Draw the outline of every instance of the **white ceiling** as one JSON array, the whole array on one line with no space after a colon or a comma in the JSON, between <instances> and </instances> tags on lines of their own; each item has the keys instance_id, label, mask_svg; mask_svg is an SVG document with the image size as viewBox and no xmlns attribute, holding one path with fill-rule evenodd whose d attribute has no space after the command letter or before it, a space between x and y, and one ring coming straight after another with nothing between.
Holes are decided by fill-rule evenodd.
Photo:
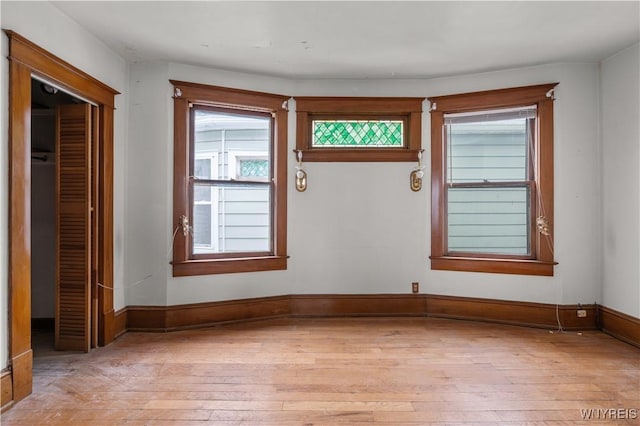
<instances>
[{"instance_id":1,"label":"white ceiling","mask_svg":"<svg viewBox=\"0 0 640 426\"><path fill-rule=\"evenodd\" d=\"M292 78L399 78L443 76L558 62L597 62L640 40L640 1L614 2L605 1L575 2L417 2L273 2L164 1L120 2L69 1L53 3L61 10L129 61L159 60Z\"/></svg>"}]
</instances>

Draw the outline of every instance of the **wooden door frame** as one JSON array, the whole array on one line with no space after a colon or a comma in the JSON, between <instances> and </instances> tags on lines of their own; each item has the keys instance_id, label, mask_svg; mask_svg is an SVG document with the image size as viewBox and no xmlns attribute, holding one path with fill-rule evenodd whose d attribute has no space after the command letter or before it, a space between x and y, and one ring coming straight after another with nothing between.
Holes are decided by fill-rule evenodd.
<instances>
[{"instance_id":1,"label":"wooden door frame","mask_svg":"<svg viewBox=\"0 0 640 426\"><path fill-rule=\"evenodd\" d=\"M114 340L113 279L113 126L114 98L118 92L12 31L5 30L9 43L9 166L8 251L9 359L12 378L12 398L14 402L22 399L32 392L31 306L31 134L31 76L40 77L98 106L100 127L98 144L101 154L97 172L99 177L98 245L99 267L97 273L100 285L98 294L99 344L104 346Z\"/></svg>"}]
</instances>

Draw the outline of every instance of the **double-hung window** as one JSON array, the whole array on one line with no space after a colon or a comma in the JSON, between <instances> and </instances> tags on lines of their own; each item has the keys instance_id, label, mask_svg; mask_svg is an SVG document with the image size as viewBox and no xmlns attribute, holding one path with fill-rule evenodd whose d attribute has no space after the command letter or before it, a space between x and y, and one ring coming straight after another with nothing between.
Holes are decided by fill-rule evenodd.
<instances>
[{"instance_id":1,"label":"double-hung window","mask_svg":"<svg viewBox=\"0 0 640 426\"><path fill-rule=\"evenodd\" d=\"M287 112L285 108L287 97L282 96L173 81L175 92L174 103L175 123L174 168L174 219L177 230L174 242L173 276L286 269L286 146Z\"/></svg>"},{"instance_id":2,"label":"double-hung window","mask_svg":"<svg viewBox=\"0 0 640 426\"><path fill-rule=\"evenodd\" d=\"M555 84L431 98L432 107L432 269L439 269L541 275L553 275L553 240L552 236L553 204L553 89Z\"/></svg>"}]
</instances>

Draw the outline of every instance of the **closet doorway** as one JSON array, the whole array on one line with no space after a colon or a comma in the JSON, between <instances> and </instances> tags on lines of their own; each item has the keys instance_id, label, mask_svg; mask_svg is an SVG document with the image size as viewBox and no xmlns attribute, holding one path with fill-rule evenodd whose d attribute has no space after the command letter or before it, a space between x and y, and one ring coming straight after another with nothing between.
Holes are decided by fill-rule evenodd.
<instances>
[{"instance_id":1,"label":"closet doorway","mask_svg":"<svg viewBox=\"0 0 640 426\"><path fill-rule=\"evenodd\" d=\"M95 257L95 282L97 286L93 299L79 296L76 288L67 289L68 299L73 303L84 306L86 300L91 301L85 311L93 315L93 319L71 322L81 325L82 330L73 331L83 337L70 340L83 341L75 350L86 350L85 341L104 346L114 340L113 281L113 128L114 98L118 92L12 31L7 31L9 50L9 212L9 264L8 273L9 295L9 352L11 399L16 402L31 394L33 357L31 325L32 313L31 295L32 289L31 271L32 255L31 232L32 228L31 199L32 167L31 163L32 149L31 127L32 113L32 90L33 80L45 82L50 86L66 92L85 102L79 106L90 112L80 117L76 111L67 117L73 129L86 126L80 133L90 135L96 157L85 153L93 167L96 181L89 180L95 189L96 200L94 206L94 229L87 225L89 234L84 241L89 241L91 257ZM59 179L71 182L59 186L70 190L56 195L59 200L62 235L73 235L65 231L86 218L77 212L79 203L72 197L78 194L76 186L78 168L76 163L78 152L72 155L60 154L56 168L60 169ZM78 151L80 146L88 146L86 141L80 142L75 135L60 146L60 150ZM67 248L77 246L81 232L77 232L66 244ZM61 302L57 312L72 305L57 297ZM57 262L76 265L77 260L61 259ZM63 335L63 345L74 346ZM84 277L73 277L78 282L84 281ZM63 329L63 315L59 317ZM61 271L70 270L62 266Z\"/></svg>"},{"instance_id":2,"label":"closet doorway","mask_svg":"<svg viewBox=\"0 0 640 426\"><path fill-rule=\"evenodd\" d=\"M96 173L99 153L97 147L97 107L66 92L45 81L32 78L31 85L31 319L33 356L46 355L53 349L62 350L88 351L97 346L98 339L97 294L97 224L98 177Z\"/></svg>"}]
</instances>

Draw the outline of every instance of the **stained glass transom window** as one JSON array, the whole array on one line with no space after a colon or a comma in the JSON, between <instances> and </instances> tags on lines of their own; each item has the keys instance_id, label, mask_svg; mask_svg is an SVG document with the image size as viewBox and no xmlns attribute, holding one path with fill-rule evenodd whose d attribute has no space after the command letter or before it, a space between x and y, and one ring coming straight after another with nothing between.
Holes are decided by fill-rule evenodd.
<instances>
[{"instance_id":1,"label":"stained glass transom window","mask_svg":"<svg viewBox=\"0 0 640 426\"><path fill-rule=\"evenodd\" d=\"M312 129L312 147L345 147L349 148L366 147L403 147L404 143L404 132L402 120L313 120Z\"/></svg>"},{"instance_id":2,"label":"stained glass transom window","mask_svg":"<svg viewBox=\"0 0 640 426\"><path fill-rule=\"evenodd\" d=\"M239 172L241 177L269 177L269 164L268 160L254 159L249 160L240 160L240 168Z\"/></svg>"}]
</instances>

